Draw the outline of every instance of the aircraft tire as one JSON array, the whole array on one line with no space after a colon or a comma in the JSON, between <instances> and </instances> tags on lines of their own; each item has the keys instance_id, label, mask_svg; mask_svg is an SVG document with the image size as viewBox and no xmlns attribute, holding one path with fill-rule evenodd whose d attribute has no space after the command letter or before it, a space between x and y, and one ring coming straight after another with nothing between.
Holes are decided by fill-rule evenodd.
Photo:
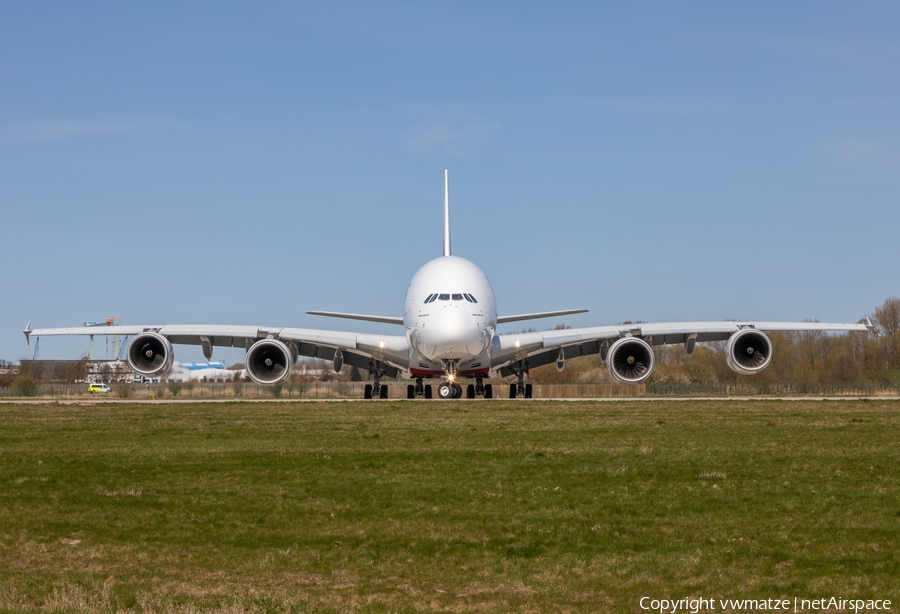
<instances>
[{"instance_id":1,"label":"aircraft tire","mask_svg":"<svg viewBox=\"0 0 900 614\"><path fill-rule=\"evenodd\" d=\"M387 399L388 397L388 386L386 385L382 385L380 389L380 398L383 399Z\"/></svg>"},{"instance_id":2,"label":"aircraft tire","mask_svg":"<svg viewBox=\"0 0 900 614\"><path fill-rule=\"evenodd\" d=\"M484 387L484 397L485 399L489 399L493 398L492 389L492 385L487 383Z\"/></svg>"},{"instance_id":3,"label":"aircraft tire","mask_svg":"<svg viewBox=\"0 0 900 614\"><path fill-rule=\"evenodd\" d=\"M433 397L433 392L432 385L429 384L424 386L424 398L427 399L432 399Z\"/></svg>"},{"instance_id":4,"label":"aircraft tire","mask_svg":"<svg viewBox=\"0 0 900 614\"><path fill-rule=\"evenodd\" d=\"M462 385L454 383L453 386L453 394L452 398L461 398L463 393Z\"/></svg>"},{"instance_id":5,"label":"aircraft tire","mask_svg":"<svg viewBox=\"0 0 900 614\"><path fill-rule=\"evenodd\" d=\"M438 385L437 394L440 399L448 399L455 398L455 388L451 383L443 382Z\"/></svg>"},{"instance_id":6,"label":"aircraft tire","mask_svg":"<svg viewBox=\"0 0 900 614\"><path fill-rule=\"evenodd\" d=\"M526 384L525 389L525 398L532 398L533 387L532 384Z\"/></svg>"},{"instance_id":7,"label":"aircraft tire","mask_svg":"<svg viewBox=\"0 0 900 614\"><path fill-rule=\"evenodd\" d=\"M515 384L510 384L510 389L509 398L511 399L515 399L517 390L516 391L517 385Z\"/></svg>"},{"instance_id":8,"label":"aircraft tire","mask_svg":"<svg viewBox=\"0 0 900 614\"><path fill-rule=\"evenodd\" d=\"M470 384L468 384L466 390L466 397L469 399L474 399L475 397L475 389L474 385Z\"/></svg>"},{"instance_id":9,"label":"aircraft tire","mask_svg":"<svg viewBox=\"0 0 900 614\"><path fill-rule=\"evenodd\" d=\"M366 384L364 388L364 399L371 399L372 397L372 385L370 384Z\"/></svg>"},{"instance_id":10,"label":"aircraft tire","mask_svg":"<svg viewBox=\"0 0 900 614\"><path fill-rule=\"evenodd\" d=\"M410 399L414 399L416 395L415 394L415 386L411 384L407 386L407 398Z\"/></svg>"}]
</instances>

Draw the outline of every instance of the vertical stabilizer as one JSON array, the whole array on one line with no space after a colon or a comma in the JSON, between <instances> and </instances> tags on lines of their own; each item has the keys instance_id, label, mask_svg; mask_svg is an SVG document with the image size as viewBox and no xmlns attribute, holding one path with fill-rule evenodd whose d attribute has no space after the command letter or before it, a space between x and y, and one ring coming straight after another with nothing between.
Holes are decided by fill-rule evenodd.
<instances>
[{"instance_id":1,"label":"vertical stabilizer","mask_svg":"<svg viewBox=\"0 0 900 614\"><path fill-rule=\"evenodd\" d=\"M443 246L443 256L446 257L452 256L451 245L450 227L449 208L449 187L448 170L445 169L445 192L444 223Z\"/></svg>"}]
</instances>

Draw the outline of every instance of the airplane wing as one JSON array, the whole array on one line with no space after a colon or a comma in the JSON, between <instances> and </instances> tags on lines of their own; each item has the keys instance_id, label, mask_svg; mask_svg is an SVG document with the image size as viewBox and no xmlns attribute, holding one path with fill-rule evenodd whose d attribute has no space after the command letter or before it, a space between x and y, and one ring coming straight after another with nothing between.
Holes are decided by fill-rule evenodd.
<instances>
[{"instance_id":1,"label":"airplane wing","mask_svg":"<svg viewBox=\"0 0 900 614\"><path fill-rule=\"evenodd\" d=\"M498 316L497 323L499 324L544 318L582 313L585 313L589 310L583 309L569 309L571 310L566 310L513 315L507 316Z\"/></svg>"},{"instance_id":2,"label":"airplane wing","mask_svg":"<svg viewBox=\"0 0 900 614\"><path fill-rule=\"evenodd\" d=\"M383 323L399 325L403 324L403 317L384 316L338 312L318 311L308 311L307 314L311 315L331 317Z\"/></svg>"},{"instance_id":3,"label":"airplane wing","mask_svg":"<svg viewBox=\"0 0 900 614\"><path fill-rule=\"evenodd\" d=\"M31 329L30 323L24 332L27 339L33 337L79 335L83 336L100 335L132 336L147 332L155 332L165 337L174 345L201 345L207 358L211 358L213 347L232 347L249 348L253 343L270 337L292 345L298 356L322 358L331 361L339 349L342 353L344 364L368 369L370 359L388 363L392 368L385 374L394 377L402 369L408 368L409 354L408 341L405 336L387 335L311 329L236 325L129 325L110 327L86 327Z\"/></svg>"},{"instance_id":4,"label":"airplane wing","mask_svg":"<svg viewBox=\"0 0 900 614\"><path fill-rule=\"evenodd\" d=\"M504 376L514 373L508 367L511 363L527 359L529 368L535 368L556 361L562 352L565 358L601 353L611 343L617 339L629 335L640 338L651 345L687 344L692 351L695 342L725 341L741 329L749 328L764 332L781 331L824 331L837 332L869 330L871 325L855 324L807 322L778 322L723 321L717 322L643 323L525 333L495 335L492 345L492 369L499 369Z\"/></svg>"}]
</instances>

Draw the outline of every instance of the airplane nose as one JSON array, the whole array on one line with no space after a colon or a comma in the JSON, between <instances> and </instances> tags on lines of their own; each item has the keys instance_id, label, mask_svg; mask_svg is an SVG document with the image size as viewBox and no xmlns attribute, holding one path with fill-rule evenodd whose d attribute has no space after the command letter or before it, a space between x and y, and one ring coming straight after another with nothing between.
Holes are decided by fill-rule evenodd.
<instances>
[{"instance_id":1,"label":"airplane nose","mask_svg":"<svg viewBox=\"0 0 900 614\"><path fill-rule=\"evenodd\" d=\"M484 352L490 342L490 335L470 316L453 307L449 307L436 312L427 326L417 331L417 349L425 357L433 360L446 359L461 359L477 356Z\"/></svg>"}]
</instances>

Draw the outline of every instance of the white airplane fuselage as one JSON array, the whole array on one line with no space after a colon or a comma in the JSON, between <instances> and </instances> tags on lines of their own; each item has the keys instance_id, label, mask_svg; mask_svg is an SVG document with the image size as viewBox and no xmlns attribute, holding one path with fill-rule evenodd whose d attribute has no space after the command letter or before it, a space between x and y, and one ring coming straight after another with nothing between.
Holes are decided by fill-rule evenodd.
<instances>
[{"instance_id":1,"label":"white airplane fuselage","mask_svg":"<svg viewBox=\"0 0 900 614\"><path fill-rule=\"evenodd\" d=\"M414 377L439 377L449 373L465 376L487 376L490 370L490 348L497 323L496 299L493 290L485 274L472 262L456 256L444 256L430 261L420 268L413 277L408 288L404 304L403 320L409 342L410 354L410 374Z\"/></svg>"}]
</instances>

